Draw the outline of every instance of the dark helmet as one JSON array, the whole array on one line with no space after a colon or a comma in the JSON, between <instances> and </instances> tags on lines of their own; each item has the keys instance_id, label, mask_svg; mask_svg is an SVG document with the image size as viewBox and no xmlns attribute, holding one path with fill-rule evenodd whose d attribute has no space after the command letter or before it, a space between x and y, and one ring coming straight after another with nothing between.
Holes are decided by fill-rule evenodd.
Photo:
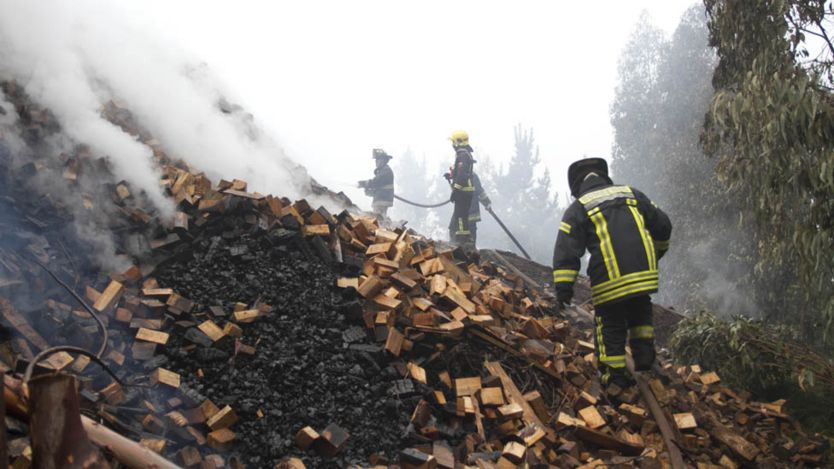
<instances>
[{"instance_id":1,"label":"dark helmet","mask_svg":"<svg viewBox=\"0 0 834 469\"><path fill-rule=\"evenodd\" d=\"M602 158L586 158L578 161L571 164L568 170L568 183L573 197L578 197L581 184L584 179L588 174L593 172L610 180L608 176L608 166L606 161Z\"/></svg>"},{"instance_id":2,"label":"dark helmet","mask_svg":"<svg viewBox=\"0 0 834 469\"><path fill-rule=\"evenodd\" d=\"M392 156L386 153L384 150L380 149L373 149L373 159L377 159L384 158L388 160L392 159Z\"/></svg>"}]
</instances>

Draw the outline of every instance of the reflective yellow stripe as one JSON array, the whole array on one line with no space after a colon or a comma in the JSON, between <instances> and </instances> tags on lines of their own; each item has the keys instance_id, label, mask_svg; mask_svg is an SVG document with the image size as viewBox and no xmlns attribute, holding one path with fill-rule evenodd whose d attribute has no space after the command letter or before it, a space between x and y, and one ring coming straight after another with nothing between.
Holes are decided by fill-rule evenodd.
<instances>
[{"instance_id":1,"label":"reflective yellow stripe","mask_svg":"<svg viewBox=\"0 0 834 469\"><path fill-rule=\"evenodd\" d=\"M387 185L379 187L376 189L387 190L392 190L394 189L394 185L392 183L391 185Z\"/></svg>"},{"instance_id":2,"label":"reflective yellow stripe","mask_svg":"<svg viewBox=\"0 0 834 469\"><path fill-rule=\"evenodd\" d=\"M655 249L651 237L646 230L643 216L640 213L637 208L633 206L628 206L635 220L635 222L641 236L645 251L649 268L653 270L657 270Z\"/></svg>"},{"instance_id":3,"label":"reflective yellow stripe","mask_svg":"<svg viewBox=\"0 0 834 469\"><path fill-rule=\"evenodd\" d=\"M651 280L645 282L630 284L621 288L616 289L604 294L593 296L593 301L595 305L602 304L632 294L647 291L656 291L659 285L657 280Z\"/></svg>"},{"instance_id":4,"label":"reflective yellow stripe","mask_svg":"<svg viewBox=\"0 0 834 469\"><path fill-rule=\"evenodd\" d=\"M474 192L474 187L470 186L463 186L459 184L455 183L456 184L453 184L454 189L465 192Z\"/></svg>"},{"instance_id":5,"label":"reflective yellow stripe","mask_svg":"<svg viewBox=\"0 0 834 469\"><path fill-rule=\"evenodd\" d=\"M602 318L598 314L595 318L596 322L597 346L598 357L601 363L608 358L605 352L605 345L603 341L603 329Z\"/></svg>"},{"instance_id":6,"label":"reflective yellow stripe","mask_svg":"<svg viewBox=\"0 0 834 469\"><path fill-rule=\"evenodd\" d=\"M562 282L571 283L575 281L578 275L578 271L574 270L553 270L553 279L554 283L560 283Z\"/></svg>"},{"instance_id":7,"label":"reflective yellow stripe","mask_svg":"<svg viewBox=\"0 0 834 469\"><path fill-rule=\"evenodd\" d=\"M629 337L632 339L649 339L654 338L654 330L653 326L649 325L642 326L637 326L629 329Z\"/></svg>"},{"instance_id":8,"label":"reflective yellow stripe","mask_svg":"<svg viewBox=\"0 0 834 469\"><path fill-rule=\"evenodd\" d=\"M597 210L592 210L588 214L594 224L596 230L596 234L600 241L600 248L609 278L612 280L620 277L619 269L605 219L601 212Z\"/></svg>"},{"instance_id":9,"label":"reflective yellow stripe","mask_svg":"<svg viewBox=\"0 0 834 469\"><path fill-rule=\"evenodd\" d=\"M468 235L472 233L470 231L466 229L463 218L458 218L458 229L456 232L457 235Z\"/></svg>"},{"instance_id":10,"label":"reflective yellow stripe","mask_svg":"<svg viewBox=\"0 0 834 469\"><path fill-rule=\"evenodd\" d=\"M481 216L479 215L471 215L468 217L469 221L481 221Z\"/></svg>"},{"instance_id":11,"label":"reflective yellow stripe","mask_svg":"<svg viewBox=\"0 0 834 469\"><path fill-rule=\"evenodd\" d=\"M657 240L653 240L655 247L659 250L668 250L670 245L670 241L668 240L663 241Z\"/></svg>"},{"instance_id":12,"label":"reflective yellow stripe","mask_svg":"<svg viewBox=\"0 0 834 469\"><path fill-rule=\"evenodd\" d=\"M596 295L602 294L606 292L626 285L632 283L649 280L658 280L658 271L654 270L644 271L629 274L622 276L617 279L608 281L592 286L592 293Z\"/></svg>"},{"instance_id":13,"label":"reflective yellow stripe","mask_svg":"<svg viewBox=\"0 0 834 469\"><path fill-rule=\"evenodd\" d=\"M611 368L617 369L621 368L625 368L626 364L626 358L624 354L619 356L609 356L604 359L600 359L600 363L604 364Z\"/></svg>"},{"instance_id":14,"label":"reflective yellow stripe","mask_svg":"<svg viewBox=\"0 0 834 469\"><path fill-rule=\"evenodd\" d=\"M612 186L588 193L579 198L579 202L588 209L589 209L606 201L622 197L633 197L633 194L630 188L626 186Z\"/></svg>"},{"instance_id":15,"label":"reflective yellow stripe","mask_svg":"<svg viewBox=\"0 0 834 469\"><path fill-rule=\"evenodd\" d=\"M561 222L560 225L560 231L562 231L566 233L566 234L570 234L571 230L571 225L565 222Z\"/></svg>"}]
</instances>

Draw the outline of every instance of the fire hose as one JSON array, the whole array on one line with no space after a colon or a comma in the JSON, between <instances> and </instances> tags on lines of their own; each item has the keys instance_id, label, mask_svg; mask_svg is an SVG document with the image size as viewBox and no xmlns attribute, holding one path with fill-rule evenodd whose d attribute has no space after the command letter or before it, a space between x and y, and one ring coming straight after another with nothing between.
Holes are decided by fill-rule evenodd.
<instances>
[{"instance_id":1,"label":"fire hose","mask_svg":"<svg viewBox=\"0 0 834 469\"><path fill-rule=\"evenodd\" d=\"M520 243L492 209L491 207L487 207L486 209L513 242L528 260L532 260L530 256ZM407 204L422 208L434 208L443 206L451 202L450 200L435 204L424 204L411 201L395 194L394 198Z\"/></svg>"},{"instance_id":2,"label":"fire hose","mask_svg":"<svg viewBox=\"0 0 834 469\"><path fill-rule=\"evenodd\" d=\"M407 204L422 208L435 208L443 206L450 203L452 201L448 200L443 202L434 204L423 204L411 201L395 194L394 198L403 202Z\"/></svg>"}]
</instances>

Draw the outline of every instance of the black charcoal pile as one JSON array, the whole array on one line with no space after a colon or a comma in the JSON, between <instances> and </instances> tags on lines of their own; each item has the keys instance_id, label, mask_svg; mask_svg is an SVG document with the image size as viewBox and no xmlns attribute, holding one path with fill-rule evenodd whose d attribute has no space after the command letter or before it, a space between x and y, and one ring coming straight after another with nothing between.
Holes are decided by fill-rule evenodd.
<instances>
[{"instance_id":1,"label":"black charcoal pile","mask_svg":"<svg viewBox=\"0 0 834 469\"><path fill-rule=\"evenodd\" d=\"M173 260L161 265L155 274L160 284L197 303L194 312L220 307L230 317L235 303L253 305L259 302L271 305L274 311L250 324L243 324L243 343L257 347L254 355L234 354L234 343L228 340L212 344L191 333L191 341L183 334L173 334L165 350L170 362L165 366L181 374L184 386L214 401L218 406L231 405L241 418L234 429L238 436L232 450L248 468L270 467L287 454L301 457L309 467L345 467L351 464L366 464L373 453L384 453L393 461L409 422L409 415L422 393L417 389L396 392L400 375L388 364L381 346L361 326L361 307L349 294L335 287L336 272L315 255L297 233L279 230L268 233L241 229L246 223L235 217L227 217L223 226L204 231L205 237L194 241ZM320 431L333 422L351 434L346 447L336 458L322 459L314 452L304 453L294 445L293 437L306 424ZM222 328L222 316L214 319ZM187 346L204 341L190 350Z\"/></svg>"}]
</instances>

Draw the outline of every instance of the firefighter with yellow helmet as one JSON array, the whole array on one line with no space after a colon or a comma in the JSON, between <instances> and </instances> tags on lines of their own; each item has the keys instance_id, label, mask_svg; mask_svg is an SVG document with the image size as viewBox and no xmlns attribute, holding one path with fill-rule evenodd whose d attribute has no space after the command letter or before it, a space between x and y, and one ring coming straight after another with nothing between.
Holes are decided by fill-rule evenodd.
<instances>
[{"instance_id":1,"label":"firefighter with yellow helmet","mask_svg":"<svg viewBox=\"0 0 834 469\"><path fill-rule=\"evenodd\" d=\"M450 137L455 154L454 164L445 176L451 186L452 191L450 199L454 205L453 217L451 225L454 237L451 241L466 248L474 249L470 228L469 214L475 192L475 187L473 182L474 162L472 154L473 150L469 143L469 137L466 131L454 131Z\"/></svg>"}]
</instances>

